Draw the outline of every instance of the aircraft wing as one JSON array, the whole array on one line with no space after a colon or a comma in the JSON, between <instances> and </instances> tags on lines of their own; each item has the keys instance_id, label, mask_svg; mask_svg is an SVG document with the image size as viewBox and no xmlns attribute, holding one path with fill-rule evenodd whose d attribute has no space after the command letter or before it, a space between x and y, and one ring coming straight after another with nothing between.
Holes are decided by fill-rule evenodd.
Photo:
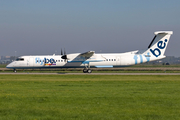
<instances>
[{"instance_id":1,"label":"aircraft wing","mask_svg":"<svg viewBox=\"0 0 180 120\"><path fill-rule=\"evenodd\" d=\"M87 51L89 52L82 53L78 56L81 56L87 58L91 57L95 52L96 51Z\"/></svg>"}]
</instances>

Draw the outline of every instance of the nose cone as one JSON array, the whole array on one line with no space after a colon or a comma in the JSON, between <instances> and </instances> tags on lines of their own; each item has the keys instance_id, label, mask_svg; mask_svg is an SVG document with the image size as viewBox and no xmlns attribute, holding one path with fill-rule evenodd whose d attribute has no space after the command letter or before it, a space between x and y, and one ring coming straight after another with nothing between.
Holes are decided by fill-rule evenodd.
<instances>
[{"instance_id":1,"label":"nose cone","mask_svg":"<svg viewBox=\"0 0 180 120\"><path fill-rule=\"evenodd\" d=\"M13 62L9 64L5 67L8 68L13 68L14 64L13 66Z\"/></svg>"}]
</instances>

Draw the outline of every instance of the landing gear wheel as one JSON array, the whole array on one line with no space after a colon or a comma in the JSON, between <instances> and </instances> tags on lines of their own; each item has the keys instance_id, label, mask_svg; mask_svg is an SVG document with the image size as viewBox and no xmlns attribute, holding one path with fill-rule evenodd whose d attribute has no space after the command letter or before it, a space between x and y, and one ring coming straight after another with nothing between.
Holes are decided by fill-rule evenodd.
<instances>
[{"instance_id":1,"label":"landing gear wheel","mask_svg":"<svg viewBox=\"0 0 180 120\"><path fill-rule=\"evenodd\" d=\"M87 72L90 73L93 71L90 69L88 69Z\"/></svg>"},{"instance_id":2,"label":"landing gear wheel","mask_svg":"<svg viewBox=\"0 0 180 120\"><path fill-rule=\"evenodd\" d=\"M13 72L16 73L17 72L14 68Z\"/></svg>"},{"instance_id":3,"label":"landing gear wheel","mask_svg":"<svg viewBox=\"0 0 180 120\"><path fill-rule=\"evenodd\" d=\"M83 72L86 73L87 73L88 70L87 69L83 69Z\"/></svg>"},{"instance_id":4,"label":"landing gear wheel","mask_svg":"<svg viewBox=\"0 0 180 120\"><path fill-rule=\"evenodd\" d=\"M83 69L83 72L86 73L91 73L93 71L90 69Z\"/></svg>"}]
</instances>

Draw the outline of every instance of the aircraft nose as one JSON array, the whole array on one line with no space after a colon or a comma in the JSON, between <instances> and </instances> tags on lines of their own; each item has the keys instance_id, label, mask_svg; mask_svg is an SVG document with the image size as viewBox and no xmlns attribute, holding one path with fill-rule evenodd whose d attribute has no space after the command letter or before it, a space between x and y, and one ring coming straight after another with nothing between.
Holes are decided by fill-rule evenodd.
<instances>
[{"instance_id":1,"label":"aircraft nose","mask_svg":"<svg viewBox=\"0 0 180 120\"><path fill-rule=\"evenodd\" d=\"M7 65L6 68L12 68L13 67L12 63L11 63Z\"/></svg>"}]
</instances>

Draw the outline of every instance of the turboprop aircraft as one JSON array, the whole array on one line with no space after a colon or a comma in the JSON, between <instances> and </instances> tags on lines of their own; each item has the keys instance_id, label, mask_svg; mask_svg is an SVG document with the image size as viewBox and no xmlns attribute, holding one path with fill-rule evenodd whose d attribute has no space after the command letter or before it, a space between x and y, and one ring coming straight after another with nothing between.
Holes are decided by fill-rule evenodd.
<instances>
[{"instance_id":1,"label":"turboprop aircraft","mask_svg":"<svg viewBox=\"0 0 180 120\"><path fill-rule=\"evenodd\" d=\"M172 31L156 31L158 32L154 32L155 36L151 42L146 50L139 50L123 53L100 54L96 54L95 51L90 51L83 53L66 54L62 54L61 50L61 55L37 56L23 56L19 57L14 61L7 65L6 67L12 69L16 72L16 69L32 69L53 68L84 68L83 71L85 73L90 73L93 71L89 68L94 68L115 67L122 67L127 66L134 65L147 62L152 61L158 60L167 57L164 54L168 44L170 37L173 33Z\"/></svg>"}]
</instances>

